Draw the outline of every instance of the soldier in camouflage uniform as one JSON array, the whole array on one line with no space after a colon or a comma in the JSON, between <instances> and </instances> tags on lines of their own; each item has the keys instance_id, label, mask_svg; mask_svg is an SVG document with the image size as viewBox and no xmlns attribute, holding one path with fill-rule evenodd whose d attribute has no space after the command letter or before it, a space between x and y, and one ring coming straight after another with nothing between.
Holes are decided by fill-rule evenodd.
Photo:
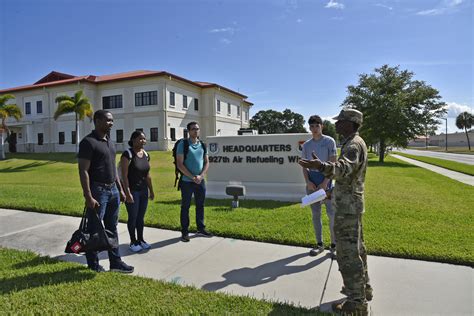
<instances>
[{"instance_id":1,"label":"soldier in camouflage uniform","mask_svg":"<svg viewBox=\"0 0 474 316\"><path fill-rule=\"evenodd\" d=\"M364 211L364 186L367 163L367 149L364 140L359 136L357 131L362 123L362 113L353 109L343 109L336 118L336 131L344 137L340 155L336 162L322 162L313 154L313 160L300 159L300 165L306 168L319 169L327 178L334 178L336 182L332 197L332 203L335 210L335 216L334 231L338 242L336 246L337 260L344 284L341 292L348 297L342 302L333 304L333 311L348 315L368 315L367 301L372 299L372 289L369 283L367 268L367 256L363 238L362 223L362 215Z\"/></svg>"}]
</instances>

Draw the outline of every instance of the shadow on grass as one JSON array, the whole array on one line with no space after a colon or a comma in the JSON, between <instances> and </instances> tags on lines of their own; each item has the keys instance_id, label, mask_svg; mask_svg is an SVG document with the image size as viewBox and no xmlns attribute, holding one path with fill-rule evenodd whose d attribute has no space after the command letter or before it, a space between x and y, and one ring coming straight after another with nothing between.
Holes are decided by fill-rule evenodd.
<instances>
[{"instance_id":1,"label":"shadow on grass","mask_svg":"<svg viewBox=\"0 0 474 316\"><path fill-rule=\"evenodd\" d=\"M283 207L287 207L296 204L296 202L289 202L266 200L250 200L240 199L239 202L239 208L250 209L275 209ZM213 211L232 211L231 203L232 199L216 199L206 198L205 207L213 207ZM157 204L171 205L181 206L181 200L179 199L177 200L161 201ZM192 201L192 208L194 204L194 201Z\"/></svg>"},{"instance_id":2,"label":"shadow on grass","mask_svg":"<svg viewBox=\"0 0 474 316\"><path fill-rule=\"evenodd\" d=\"M19 262L19 263L13 265L12 267L16 269L21 269L34 267L47 264L50 265L59 263L61 261L53 260L49 257L41 256L40 257L36 257L28 261Z\"/></svg>"},{"instance_id":3,"label":"shadow on grass","mask_svg":"<svg viewBox=\"0 0 474 316\"><path fill-rule=\"evenodd\" d=\"M54 285L64 283L76 283L91 279L95 277L95 274L89 272L82 267L71 267L58 271L41 273L35 272L20 276L8 278L4 278L0 284L0 294L2 295L43 286Z\"/></svg>"},{"instance_id":4,"label":"shadow on grass","mask_svg":"<svg viewBox=\"0 0 474 316\"><path fill-rule=\"evenodd\" d=\"M76 153L8 153L6 155L7 159L13 159L13 158L25 160L38 160L54 162L59 162L70 163L74 164L77 163Z\"/></svg>"},{"instance_id":5,"label":"shadow on grass","mask_svg":"<svg viewBox=\"0 0 474 316\"><path fill-rule=\"evenodd\" d=\"M0 169L0 173L10 173L23 172L28 171L35 168L40 167L46 165L52 164L56 163L52 161L47 161L45 162L36 162L30 163L23 165L15 167L9 167Z\"/></svg>"},{"instance_id":6,"label":"shadow on grass","mask_svg":"<svg viewBox=\"0 0 474 316\"><path fill-rule=\"evenodd\" d=\"M323 256L302 265L289 265L293 262L309 255L306 252L261 265L254 268L246 267L229 271L223 274L222 277L226 280L222 281L208 283L202 286L202 289L209 291L216 291L226 287L232 284L237 284L244 287L252 287L275 281L279 277L305 271L315 267L326 260L330 258L330 254Z\"/></svg>"},{"instance_id":7,"label":"shadow on grass","mask_svg":"<svg viewBox=\"0 0 474 316\"><path fill-rule=\"evenodd\" d=\"M373 161L369 161L368 164L369 167L383 167L390 168L394 167L401 168L418 168L418 167L407 163L392 161L386 161L382 163L383 162Z\"/></svg>"}]
</instances>

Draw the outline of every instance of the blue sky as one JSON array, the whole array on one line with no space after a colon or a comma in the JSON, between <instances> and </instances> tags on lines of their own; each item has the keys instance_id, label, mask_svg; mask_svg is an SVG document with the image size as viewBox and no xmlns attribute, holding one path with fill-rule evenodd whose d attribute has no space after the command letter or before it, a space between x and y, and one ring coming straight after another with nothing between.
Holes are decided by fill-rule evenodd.
<instances>
[{"instance_id":1,"label":"blue sky","mask_svg":"<svg viewBox=\"0 0 474 316\"><path fill-rule=\"evenodd\" d=\"M164 70L191 80L214 82L247 95L254 104L251 115L260 110L289 108L308 117L313 114L329 117L337 114L347 93L346 86L357 83L358 74L371 72L385 63L415 72L415 79L423 80L440 91L443 100L449 104L449 131L456 131L453 117L461 111L473 109L473 5L471 0L280 0L191 0L187 1L99 0L0 0L0 89L33 83L53 70L78 75L102 75L141 69Z\"/></svg>"}]
</instances>

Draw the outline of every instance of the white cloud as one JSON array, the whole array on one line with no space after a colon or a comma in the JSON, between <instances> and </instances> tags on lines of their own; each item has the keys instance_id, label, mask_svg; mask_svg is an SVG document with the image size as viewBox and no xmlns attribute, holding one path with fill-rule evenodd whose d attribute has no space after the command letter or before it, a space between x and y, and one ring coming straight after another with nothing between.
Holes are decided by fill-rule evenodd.
<instances>
[{"instance_id":1,"label":"white cloud","mask_svg":"<svg viewBox=\"0 0 474 316\"><path fill-rule=\"evenodd\" d=\"M223 28L218 28L212 29L208 32L213 33L226 33L233 34L235 33L235 29L231 27L227 27Z\"/></svg>"},{"instance_id":2,"label":"white cloud","mask_svg":"<svg viewBox=\"0 0 474 316\"><path fill-rule=\"evenodd\" d=\"M447 103L446 108L448 110L447 114L448 118L456 118L460 113L465 112L469 112L474 114L474 113L471 107L453 102L445 102Z\"/></svg>"},{"instance_id":3,"label":"white cloud","mask_svg":"<svg viewBox=\"0 0 474 316\"><path fill-rule=\"evenodd\" d=\"M374 5L376 6L388 9L389 10L393 10L393 7L388 6L383 4L377 3Z\"/></svg>"},{"instance_id":4,"label":"white cloud","mask_svg":"<svg viewBox=\"0 0 474 316\"><path fill-rule=\"evenodd\" d=\"M297 19L296 21L297 23L301 23L302 21L302 19Z\"/></svg>"},{"instance_id":5,"label":"white cloud","mask_svg":"<svg viewBox=\"0 0 474 316\"><path fill-rule=\"evenodd\" d=\"M345 5L341 3L339 3L334 0L330 0L325 6L325 8L336 9L344 9L345 7Z\"/></svg>"},{"instance_id":6,"label":"white cloud","mask_svg":"<svg viewBox=\"0 0 474 316\"><path fill-rule=\"evenodd\" d=\"M222 44L226 44L227 45L231 43L232 43L232 41L226 38L221 38L220 41Z\"/></svg>"},{"instance_id":7,"label":"white cloud","mask_svg":"<svg viewBox=\"0 0 474 316\"><path fill-rule=\"evenodd\" d=\"M441 8L439 9L433 9L420 11L415 14L419 15L438 15L442 14L446 12L446 8Z\"/></svg>"},{"instance_id":8,"label":"white cloud","mask_svg":"<svg viewBox=\"0 0 474 316\"><path fill-rule=\"evenodd\" d=\"M417 15L428 16L432 16L439 15L447 13L455 12L456 11L456 7L460 5L465 1L463 0L444 0L441 4L434 8L433 9L423 10L416 13Z\"/></svg>"},{"instance_id":9,"label":"white cloud","mask_svg":"<svg viewBox=\"0 0 474 316\"><path fill-rule=\"evenodd\" d=\"M464 2L464 0L451 0L447 2L447 5L452 7L455 6L456 6Z\"/></svg>"}]
</instances>

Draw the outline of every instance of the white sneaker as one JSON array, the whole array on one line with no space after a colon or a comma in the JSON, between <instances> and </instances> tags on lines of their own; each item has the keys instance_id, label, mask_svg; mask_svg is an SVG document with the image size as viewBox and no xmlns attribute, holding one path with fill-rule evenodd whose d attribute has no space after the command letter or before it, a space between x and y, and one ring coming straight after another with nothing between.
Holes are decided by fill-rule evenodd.
<instances>
[{"instance_id":1,"label":"white sneaker","mask_svg":"<svg viewBox=\"0 0 474 316\"><path fill-rule=\"evenodd\" d=\"M141 251L143 249L139 242L135 243L131 243L129 247L130 251L135 252L135 253Z\"/></svg>"},{"instance_id":2,"label":"white sneaker","mask_svg":"<svg viewBox=\"0 0 474 316\"><path fill-rule=\"evenodd\" d=\"M142 248L142 249L146 250L151 248L151 245L149 244L145 241L140 241L140 245Z\"/></svg>"}]
</instances>

